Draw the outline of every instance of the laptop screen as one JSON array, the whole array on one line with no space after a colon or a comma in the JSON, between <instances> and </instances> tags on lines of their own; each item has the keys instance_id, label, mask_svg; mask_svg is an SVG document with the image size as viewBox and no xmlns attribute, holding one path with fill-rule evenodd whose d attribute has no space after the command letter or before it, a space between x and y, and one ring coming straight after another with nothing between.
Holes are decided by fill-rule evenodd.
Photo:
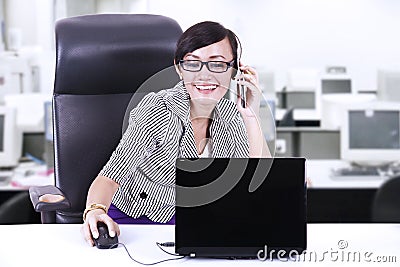
<instances>
[{"instance_id":1,"label":"laptop screen","mask_svg":"<svg viewBox=\"0 0 400 267\"><path fill-rule=\"evenodd\" d=\"M191 205L179 206L178 203L191 203L189 198L197 197L195 191L191 194L185 194L180 190L176 190L176 219L175 240L177 253L184 255L201 256L232 256L255 257L260 249L282 249L286 251L295 250L301 252L306 248L306 200L305 177L305 158L295 158L231 159L225 158L223 159L178 159L176 170L176 186L181 187L199 189L216 181L225 175L231 176L233 186L226 194L213 201L203 201L203 205ZM261 168L265 168L265 178L253 192L249 188L251 181L260 178L255 175ZM211 186L210 195L216 195ZM206 190L202 192L203 196L207 194ZM239 170L238 166L245 166ZM230 167L233 171L227 171Z\"/></svg>"}]
</instances>

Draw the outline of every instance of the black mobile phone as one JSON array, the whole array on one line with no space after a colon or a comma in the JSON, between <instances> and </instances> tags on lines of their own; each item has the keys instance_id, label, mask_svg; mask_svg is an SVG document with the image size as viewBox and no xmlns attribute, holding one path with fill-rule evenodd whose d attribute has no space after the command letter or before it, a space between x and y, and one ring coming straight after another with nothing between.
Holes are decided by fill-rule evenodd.
<instances>
[{"instance_id":1,"label":"black mobile phone","mask_svg":"<svg viewBox=\"0 0 400 267\"><path fill-rule=\"evenodd\" d=\"M238 82L237 84L237 91L241 100L241 104L243 108L246 108L246 95L244 86L239 84ZM240 78L241 81L243 81L243 78Z\"/></svg>"}]
</instances>

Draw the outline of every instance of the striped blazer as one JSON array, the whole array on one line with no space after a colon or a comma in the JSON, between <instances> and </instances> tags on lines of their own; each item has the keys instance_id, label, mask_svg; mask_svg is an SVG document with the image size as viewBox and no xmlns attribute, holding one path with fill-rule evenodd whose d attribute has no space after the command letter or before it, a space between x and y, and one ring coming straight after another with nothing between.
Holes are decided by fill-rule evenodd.
<instances>
[{"instance_id":1,"label":"striped blazer","mask_svg":"<svg viewBox=\"0 0 400 267\"><path fill-rule=\"evenodd\" d=\"M130 113L129 124L117 147L106 164L99 173L114 180L120 185L113 197L113 204L128 215L135 218L145 215L151 220L157 222L166 222L171 219L175 211L175 162L177 158L198 158L193 131L189 117L190 109L190 96L181 81L173 88L147 94L136 107ZM209 131L212 142L212 157L249 157L249 146L247 134L243 121L234 103L228 99L222 98L216 105Z\"/></svg>"}]
</instances>

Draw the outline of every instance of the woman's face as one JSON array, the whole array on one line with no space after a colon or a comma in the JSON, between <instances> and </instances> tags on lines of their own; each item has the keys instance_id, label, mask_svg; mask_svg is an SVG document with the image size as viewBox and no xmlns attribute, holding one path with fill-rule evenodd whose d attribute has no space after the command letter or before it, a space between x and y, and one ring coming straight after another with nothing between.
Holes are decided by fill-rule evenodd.
<instances>
[{"instance_id":1,"label":"woman's face","mask_svg":"<svg viewBox=\"0 0 400 267\"><path fill-rule=\"evenodd\" d=\"M206 65L203 65L201 70L197 72L193 72L182 69L182 66L179 66L185 86L192 100L197 99L206 98L218 101L223 97L229 88L233 68L228 68L227 72L217 73L209 71ZM203 62L216 61L231 62L233 59L232 49L228 39L226 38L218 42L205 47L200 48L184 56L183 60L199 60Z\"/></svg>"}]
</instances>

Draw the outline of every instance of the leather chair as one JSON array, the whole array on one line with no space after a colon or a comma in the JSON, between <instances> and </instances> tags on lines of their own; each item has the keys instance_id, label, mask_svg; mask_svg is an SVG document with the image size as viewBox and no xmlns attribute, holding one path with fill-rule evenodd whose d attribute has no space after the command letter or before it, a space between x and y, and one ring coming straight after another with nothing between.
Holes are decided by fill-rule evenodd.
<instances>
[{"instance_id":1,"label":"leather chair","mask_svg":"<svg viewBox=\"0 0 400 267\"><path fill-rule=\"evenodd\" d=\"M86 197L90 185L108 159L120 140L125 113L132 97L141 84L154 74L172 65L177 40L183 32L175 20L163 16L143 14L100 14L68 18L58 21L56 25L56 71L53 98L54 149L55 157L55 186L34 187L30 188L30 197L36 211L41 212L42 223L82 223L82 213L86 205ZM63 195L62 201L48 202L40 197L47 195ZM165 88L172 87L171 84L165 84Z\"/></svg>"},{"instance_id":2,"label":"leather chair","mask_svg":"<svg viewBox=\"0 0 400 267\"><path fill-rule=\"evenodd\" d=\"M372 221L382 223L400 223L400 176L395 176L385 181L377 191L374 198L372 209Z\"/></svg>"},{"instance_id":3,"label":"leather chair","mask_svg":"<svg viewBox=\"0 0 400 267\"><path fill-rule=\"evenodd\" d=\"M28 191L23 191L17 193L3 202L0 206L0 224L23 224L40 223L40 216L35 212L30 203L30 197Z\"/></svg>"}]
</instances>

